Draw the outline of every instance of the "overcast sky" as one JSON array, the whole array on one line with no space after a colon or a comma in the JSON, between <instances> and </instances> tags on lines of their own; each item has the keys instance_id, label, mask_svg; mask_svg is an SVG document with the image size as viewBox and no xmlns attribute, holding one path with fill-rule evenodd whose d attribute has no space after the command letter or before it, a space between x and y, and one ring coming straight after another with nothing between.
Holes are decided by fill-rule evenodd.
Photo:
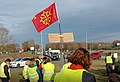
<instances>
[{"instance_id":1,"label":"overcast sky","mask_svg":"<svg viewBox=\"0 0 120 82\"><path fill-rule=\"evenodd\" d=\"M61 24L62 33L63 32L72 32L74 33L74 37L76 42L81 42L85 41L86 28L87 28L88 40L90 42L111 42L114 40L120 40L120 0L56 0L57 6L59 17ZM22 43L24 41L29 39L33 39L37 42L40 42L40 33L37 32L33 25L31 21L35 14L36 14L46 8L55 1L55 0L0 0L0 23L2 23L4 25L10 30L10 34L13 35L14 40L18 43ZM44 45L47 41L48 43L47 34L50 33L59 33L58 24L57 22L46 28L43 32L43 39Z\"/></svg>"}]
</instances>

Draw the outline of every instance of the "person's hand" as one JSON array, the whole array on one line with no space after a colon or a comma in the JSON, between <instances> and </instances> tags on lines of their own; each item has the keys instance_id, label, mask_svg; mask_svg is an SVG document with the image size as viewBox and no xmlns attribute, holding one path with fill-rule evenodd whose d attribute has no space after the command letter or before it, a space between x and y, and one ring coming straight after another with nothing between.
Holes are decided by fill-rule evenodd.
<instances>
[{"instance_id":1,"label":"person's hand","mask_svg":"<svg viewBox=\"0 0 120 82\"><path fill-rule=\"evenodd\" d=\"M10 81L11 80L7 81L10 82Z\"/></svg>"}]
</instances>

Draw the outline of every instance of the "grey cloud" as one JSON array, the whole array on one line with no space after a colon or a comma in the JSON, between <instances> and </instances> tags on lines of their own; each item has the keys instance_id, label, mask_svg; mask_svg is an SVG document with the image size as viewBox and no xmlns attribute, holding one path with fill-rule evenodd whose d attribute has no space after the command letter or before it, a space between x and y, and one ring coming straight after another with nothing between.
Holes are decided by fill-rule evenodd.
<instances>
[{"instance_id":1,"label":"grey cloud","mask_svg":"<svg viewBox=\"0 0 120 82\"><path fill-rule=\"evenodd\" d=\"M119 40L120 38L119 34L120 36L120 32L115 32L117 33L110 33L98 34L91 37L92 40L93 38L93 41L96 41L99 42L97 41L101 42L99 41L106 42L104 41L108 42L111 42L115 40Z\"/></svg>"},{"instance_id":2,"label":"grey cloud","mask_svg":"<svg viewBox=\"0 0 120 82\"><path fill-rule=\"evenodd\" d=\"M66 1L61 0L57 0L57 6L61 23L61 27L63 32L72 32L72 30L75 34L75 37L76 41L84 41L85 39L85 28L88 28L88 32L89 36L88 38L90 41L94 41L96 40L97 37L93 35L97 35L103 38L105 37L106 39L103 40L106 40L115 39L114 37L109 38L111 33L118 33L120 30L119 26L120 27L119 23L120 19L119 13L120 15L120 4L119 6L120 0L78 0L64 0ZM20 41L21 41L24 39L31 38L31 36L32 34L32 37L38 36L38 34L31 21L34 15L36 14L48 6L53 2L55 1L51 0L31 0L33 1L27 0L1 0L0 7L1 12L0 13L0 18L3 24L5 24L11 31L14 36ZM59 32L57 22L56 22L44 30L45 32L50 33L55 32ZM117 34L111 34L114 36L118 38L119 39ZM93 26L89 27L88 26L89 24ZM97 39L97 40L101 40L99 39ZM23 36L26 35L28 36ZM90 37L93 36L95 37Z\"/></svg>"}]
</instances>

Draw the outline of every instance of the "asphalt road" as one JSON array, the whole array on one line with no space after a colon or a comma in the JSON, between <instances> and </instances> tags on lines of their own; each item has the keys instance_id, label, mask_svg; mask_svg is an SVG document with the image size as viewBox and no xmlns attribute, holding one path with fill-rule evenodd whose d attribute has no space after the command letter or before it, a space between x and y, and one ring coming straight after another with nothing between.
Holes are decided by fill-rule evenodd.
<instances>
[{"instance_id":1,"label":"asphalt road","mask_svg":"<svg viewBox=\"0 0 120 82\"><path fill-rule=\"evenodd\" d=\"M64 60L62 56L61 59L59 61L57 60L52 61L52 63L56 64L54 65L60 64L64 64L64 61L66 64L67 60L67 59ZM11 72L18 72L23 70L23 67L19 68L11 68ZM101 59L104 60L105 58L105 56L102 56Z\"/></svg>"},{"instance_id":2,"label":"asphalt road","mask_svg":"<svg viewBox=\"0 0 120 82\"><path fill-rule=\"evenodd\" d=\"M64 60L62 56L61 58L58 62L58 60L53 60L52 63L56 64L54 65L59 64L64 64ZM23 70L23 67L19 68L11 68L11 72L18 72ZM65 59L65 62L67 62L67 59Z\"/></svg>"},{"instance_id":3,"label":"asphalt road","mask_svg":"<svg viewBox=\"0 0 120 82\"><path fill-rule=\"evenodd\" d=\"M23 67L19 68L12 68L10 69L12 73L13 72L18 72L23 70Z\"/></svg>"}]
</instances>

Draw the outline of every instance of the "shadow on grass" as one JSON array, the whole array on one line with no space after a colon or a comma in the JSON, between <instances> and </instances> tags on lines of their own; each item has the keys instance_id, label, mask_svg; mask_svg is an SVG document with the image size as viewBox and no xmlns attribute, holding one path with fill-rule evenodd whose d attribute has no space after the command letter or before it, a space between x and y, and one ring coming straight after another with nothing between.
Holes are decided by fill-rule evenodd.
<instances>
[{"instance_id":1,"label":"shadow on grass","mask_svg":"<svg viewBox=\"0 0 120 82\"><path fill-rule=\"evenodd\" d=\"M108 81L108 76L106 74L106 70L104 69L98 69L94 70L96 69L90 69L92 70L88 70L95 75L96 79L97 82L108 82L107 79Z\"/></svg>"}]
</instances>

